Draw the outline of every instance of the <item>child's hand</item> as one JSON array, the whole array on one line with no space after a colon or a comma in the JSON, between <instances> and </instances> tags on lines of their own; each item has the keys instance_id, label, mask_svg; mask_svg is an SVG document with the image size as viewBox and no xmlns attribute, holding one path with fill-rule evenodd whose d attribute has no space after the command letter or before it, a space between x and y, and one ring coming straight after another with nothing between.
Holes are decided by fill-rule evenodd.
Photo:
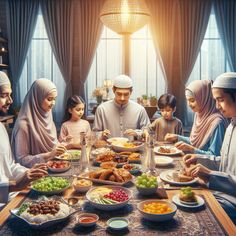
<instances>
[{"instance_id":1,"label":"child's hand","mask_svg":"<svg viewBox=\"0 0 236 236\"><path fill-rule=\"evenodd\" d=\"M72 142L73 140L73 136L71 135L69 135L65 137L63 141L67 142L68 143Z\"/></svg>"},{"instance_id":2,"label":"child's hand","mask_svg":"<svg viewBox=\"0 0 236 236\"><path fill-rule=\"evenodd\" d=\"M137 136L137 134L135 130L131 129L126 129L128 130L125 130L123 134L129 136Z\"/></svg>"},{"instance_id":3,"label":"child's hand","mask_svg":"<svg viewBox=\"0 0 236 236\"><path fill-rule=\"evenodd\" d=\"M164 140L170 142L177 142L178 138L179 137L175 134L167 133L165 136Z\"/></svg>"},{"instance_id":4,"label":"child's hand","mask_svg":"<svg viewBox=\"0 0 236 236\"><path fill-rule=\"evenodd\" d=\"M179 141L181 142L177 142L174 146L180 150L184 151L185 152L190 152L190 153L194 152L195 149L194 146L188 144L183 142L184 141Z\"/></svg>"}]
</instances>

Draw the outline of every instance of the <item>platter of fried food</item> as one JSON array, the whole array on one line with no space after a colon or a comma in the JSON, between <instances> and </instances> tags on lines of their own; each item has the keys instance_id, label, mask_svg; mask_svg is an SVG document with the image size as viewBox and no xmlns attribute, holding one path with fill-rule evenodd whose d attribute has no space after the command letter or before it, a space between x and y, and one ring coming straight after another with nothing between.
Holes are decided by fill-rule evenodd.
<instances>
[{"instance_id":1,"label":"platter of fried food","mask_svg":"<svg viewBox=\"0 0 236 236\"><path fill-rule=\"evenodd\" d=\"M197 178L192 178L192 177L187 175L187 173L183 170L179 171L173 170L169 170L161 172L160 177L162 180L168 183L176 185L182 185L184 186L196 183L197 182Z\"/></svg>"},{"instance_id":2,"label":"platter of fried food","mask_svg":"<svg viewBox=\"0 0 236 236\"><path fill-rule=\"evenodd\" d=\"M154 148L154 152L160 155L169 155L167 156L180 154L183 152L177 148L173 146L159 146Z\"/></svg>"},{"instance_id":3,"label":"platter of fried food","mask_svg":"<svg viewBox=\"0 0 236 236\"><path fill-rule=\"evenodd\" d=\"M79 177L90 180L96 183L108 184L115 185L124 185L131 181L132 181L133 178L131 174L127 170L120 168L112 168L108 169L98 168L98 169L88 172L90 173L83 174L77 177L79 178Z\"/></svg>"},{"instance_id":4,"label":"platter of fried food","mask_svg":"<svg viewBox=\"0 0 236 236\"><path fill-rule=\"evenodd\" d=\"M121 152L107 151L103 153L98 155L97 156L95 159L95 165L100 165L101 163L108 162L115 162L119 165L125 164L129 162L130 163L140 163L141 161L141 155L140 153L130 152Z\"/></svg>"},{"instance_id":5,"label":"platter of fried food","mask_svg":"<svg viewBox=\"0 0 236 236\"><path fill-rule=\"evenodd\" d=\"M115 142L111 143L112 148L116 151L131 151L129 152L141 151L143 149L144 145L144 143L137 141L133 141L131 142L128 141L124 142Z\"/></svg>"}]
</instances>

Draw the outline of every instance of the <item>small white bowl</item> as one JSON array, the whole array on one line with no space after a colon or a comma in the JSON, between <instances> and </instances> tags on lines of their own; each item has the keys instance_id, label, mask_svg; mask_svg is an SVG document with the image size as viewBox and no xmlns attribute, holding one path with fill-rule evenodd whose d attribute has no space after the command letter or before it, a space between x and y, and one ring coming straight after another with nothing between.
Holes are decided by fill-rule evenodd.
<instances>
[{"instance_id":1,"label":"small white bowl","mask_svg":"<svg viewBox=\"0 0 236 236\"><path fill-rule=\"evenodd\" d=\"M95 214L91 213L83 213L79 215L78 218L78 224L85 227L89 227L95 225L99 219L99 216ZM93 218L95 220L91 222L84 222L82 221L89 218Z\"/></svg>"},{"instance_id":2,"label":"small white bowl","mask_svg":"<svg viewBox=\"0 0 236 236\"><path fill-rule=\"evenodd\" d=\"M75 191L83 193L87 192L92 186L92 184L93 186L92 181L88 180L84 180L90 184L85 186L78 184L76 184L76 181L81 181L79 180L73 180L72 184Z\"/></svg>"},{"instance_id":3,"label":"small white bowl","mask_svg":"<svg viewBox=\"0 0 236 236\"><path fill-rule=\"evenodd\" d=\"M159 222L171 220L174 216L177 210L177 208L175 204L171 202L165 200L161 200L149 199L151 200L146 200L139 203L138 203L137 207L139 211L145 219L152 221ZM168 205L172 210L171 212L162 214L158 214L148 213L143 211L144 204L153 203L155 202L160 203L164 203Z\"/></svg>"},{"instance_id":4,"label":"small white bowl","mask_svg":"<svg viewBox=\"0 0 236 236\"><path fill-rule=\"evenodd\" d=\"M108 227L109 227L114 230L122 230L128 227L129 223L128 219L127 219L123 217L113 217L115 218L110 218L107 222Z\"/></svg>"}]
</instances>

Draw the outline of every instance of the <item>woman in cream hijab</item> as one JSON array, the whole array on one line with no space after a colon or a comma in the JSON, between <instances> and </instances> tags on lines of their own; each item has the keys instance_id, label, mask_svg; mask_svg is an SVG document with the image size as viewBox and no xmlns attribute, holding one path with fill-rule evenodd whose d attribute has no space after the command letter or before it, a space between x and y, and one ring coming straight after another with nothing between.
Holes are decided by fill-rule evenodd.
<instances>
[{"instance_id":1,"label":"woman in cream hijab","mask_svg":"<svg viewBox=\"0 0 236 236\"><path fill-rule=\"evenodd\" d=\"M63 145L59 144L57 138L57 134L55 125L53 121L52 112L52 108L55 104L55 102L57 95L56 85L49 80L43 78L41 79L37 79L32 85L25 98L21 108L15 125L13 130L12 137L12 148L17 161L23 165L27 167L31 167L36 163L43 163L57 155L64 153L66 149Z\"/></svg>"},{"instance_id":2,"label":"woman in cream hijab","mask_svg":"<svg viewBox=\"0 0 236 236\"><path fill-rule=\"evenodd\" d=\"M189 106L195 114L193 125L190 135L190 137L186 137L179 135L171 134L167 134L165 138L166 141L179 141L174 145L180 150L191 153L202 154L214 155L219 156L226 128L228 123L221 113L216 109L215 102L213 98L211 90L212 82L209 80L197 80L190 83L187 87L185 91L187 101Z\"/></svg>"},{"instance_id":3,"label":"woman in cream hijab","mask_svg":"<svg viewBox=\"0 0 236 236\"><path fill-rule=\"evenodd\" d=\"M47 175L47 168L45 164L38 164L33 167L34 168L28 169L22 166L18 163L15 163L14 159L12 155L10 143L8 134L3 124L0 121L0 135L1 139L0 146L0 209L13 197L17 194L16 190L17 191L24 189L30 182L43 176ZM6 113L12 103L11 92L12 92L11 85L10 81L8 77L4 72L0 71L0 112Z\"/></svg>"}]
</instances>

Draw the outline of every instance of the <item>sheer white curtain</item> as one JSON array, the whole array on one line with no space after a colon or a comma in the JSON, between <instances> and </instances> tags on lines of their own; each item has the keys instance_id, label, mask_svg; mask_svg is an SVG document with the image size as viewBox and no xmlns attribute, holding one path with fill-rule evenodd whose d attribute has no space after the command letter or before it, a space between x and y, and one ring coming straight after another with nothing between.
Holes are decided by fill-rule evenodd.
<instances>
[{"instance_id":1,"label":"sheer white curtain","mask_svg":"<svg viewBox=\"0 0 236 236\"><path fill-rule=\"evenodd\" d=\"M53 55L46 31L42 15L39 14L36 25L35 31L28 52L21 77L19 81L20 99L20 103L22 104L24 98L27 92L34 81L39 78L46 78L51 80L57 85L58 95L55 107L53 111L56 124L59 124L64 114L63 100L64 96L65 87L65 83L54 56Z\"/></svg>"}]
</instances>

